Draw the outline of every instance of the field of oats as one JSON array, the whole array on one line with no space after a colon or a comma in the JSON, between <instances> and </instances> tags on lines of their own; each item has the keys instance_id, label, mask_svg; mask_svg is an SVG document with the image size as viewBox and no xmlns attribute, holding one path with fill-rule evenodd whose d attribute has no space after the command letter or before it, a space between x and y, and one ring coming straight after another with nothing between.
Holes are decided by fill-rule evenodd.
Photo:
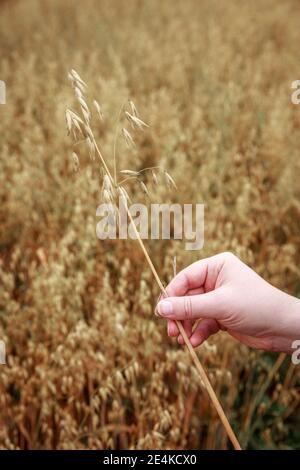
<instances>
[{"instance_id":1,"label":"field of oats","mask_svg":"<svg viewBox=\"0 0 300 470\"><path fill-rule=\"evenodd\" d=\"M91 161L83 144L75 146L80 162L75 173L71 140L66 131L65 108L76 109L74 94L67 75L73 67L88 84L87 99L97 99L102 108L103 122L93 117L93 131L104 153L111 155L116 117L124 100L132 99L150 128L138 135L135 149L127 149L121 141L117 153L120 167L134 170L159 165L168 169L179 189L171 194L162 181L154 192L155 202L205 203L205 242L202 251L186 252L182 241L150 241L145 243L164 282L171 278L173 257L177 257L178 270L199 258L230 249L272 283L292 294L300 294L300 163L299 154L300 108L291 103L291 82L300 78L299 51L299 22L300 6L298 1L136 0L63 0L1 0L0 5L0 79L6 82L7 104L0 107L0 339L5 341L7 364L0 366L0 447L4 449L191 449L226 449L231 447L186 351L168 338L163 321L152 315L159 291L136 241L99 241L96 236L96 209L101 200L100 173L96 163ZM249 350L223 333L212 338L197 351L230 420L244 448L300 448L300 370L286 356ZM145 202L145 196L135 189L135 199Z\"/></svg>"}]
</instances>

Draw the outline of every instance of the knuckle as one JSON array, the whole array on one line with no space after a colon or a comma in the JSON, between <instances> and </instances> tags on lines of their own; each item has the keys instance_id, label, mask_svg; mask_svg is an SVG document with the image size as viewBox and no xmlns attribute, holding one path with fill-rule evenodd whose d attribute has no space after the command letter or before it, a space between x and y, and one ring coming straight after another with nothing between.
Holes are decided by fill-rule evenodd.
<instances>
[{"instance_id":1,"label":"knuckle","mask_svg":"<svg viewBox=\"0 0 300 470\"><path fill-rule=\"evenodd\" d=\"M238 259L238 257L233 253L229 251L226 251L222 253L222 258L223 256L224 261L231 262Z\"/></svg>"}]
</instances>

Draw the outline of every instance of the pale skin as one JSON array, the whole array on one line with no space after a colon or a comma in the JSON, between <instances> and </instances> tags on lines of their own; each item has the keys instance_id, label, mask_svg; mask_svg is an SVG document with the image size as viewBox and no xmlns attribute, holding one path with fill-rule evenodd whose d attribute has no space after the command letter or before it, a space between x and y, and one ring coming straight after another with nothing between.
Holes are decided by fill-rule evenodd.
<instances>
[{"instance_id":1,"label":"pale skin","mask_svg":"<svg viewBox=\"0 0 300 470\"><path fill-rule=\"evenodd\" d=\"M300 300L272 286L234 255L226 252L196 262L184 269L176 275L166 288L168 297L158 303L157 310L159 315L167 319L168 333L170 337L178 337L179 344L184 344L183 338L179 333L175 320L181 320L193 347L199 346L212 335L223 329L240 342L250 347L270 351L293 352L292 345L293 341L300 339Z\"/></svg>"}]
</instances>

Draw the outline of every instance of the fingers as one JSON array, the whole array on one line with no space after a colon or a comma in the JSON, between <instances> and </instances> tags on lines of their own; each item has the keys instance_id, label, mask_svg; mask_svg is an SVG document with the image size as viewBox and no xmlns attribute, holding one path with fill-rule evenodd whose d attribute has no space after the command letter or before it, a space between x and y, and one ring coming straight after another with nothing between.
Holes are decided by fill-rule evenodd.
<instances>
[{"instance_id":1,"label":"fingers","mask_svg":"<svg viewBox=\"0 0 300 470\"><path fill-rule=\"evenodd\" d=\"M171 337L177 337L179 334L179 330L177 326L175 321L171 320L168 320L168 324L167 327L168 331L168 335ZM182 322L187 335L189 337L191 336L193 328L193 324L194 322L190 320L186 320ZM180 340L181 336L181 334L178 338L178 342L181 344L183 344L184 343Z\"/></svg>"},{"instance_id":2,"label":"fingers","mask_svg":"<svg viewBox=\"0 0 300 470\"><path fill-rule=\"evenodd\" d=\"M167 324L168 332L168 336L173 337L177 337L179 333L179 331L175 321L171 320L168 320Z\"/></svg>"},{"instance_id":3,"label":"fingers","mask_svg":"<svg viewBox=\"0 0 300 470\"><path fill-rule=\"evenodd\" d=\"M195 262L178 273L169 284L166 289L168 296L173 297L186 295L188 291L202 287L205 287L205 291L207 292L214 289L220 271L225 262L229 257L229 253L220 253L220 254Z\"/></svg>"},{"instance_id":4,"label":"fingers","mask_svg":"<svg viewBox=\"0 0 300 470\"><path fill-rule=\"evenodd\" d=\"M220 328L216 320L210 319L203 319L196 328L190 338L190 341L193 347L196 347L200 345L212 335L216 333L220 330Z\"/></svg>"},{"instance_id":5,"label":"fingers","mask_svg":"<svg viewBox=\"0 0 300 470\"><path fill-rule=\"evenodd\" d=\"M206 259L199 261L192 264L177 274L169 284L166 289L168 296L182 296L186 295L188 291L202 287L205 281L207 272L207 261Z\"/></svg>"},{"instance_id":6,"label":"fingers","mask_svg":"<svg viewBox=\"0 0 300 470\"><path fill-rule=\"evenodd\" d=\"M184 324L185 329L193 347L197 347L200 345L212 335L218 332L220 328L216 320L210 319L203 319L196 327L194 331L192 331L193 322L189 321L185 321ZM169 336L174 337L178 337L178 343L183 345L184 341L181 335L179 335L179 331L176 323L172 320L168 320L168 332Z\"/></svg>"},{"instance_id":7,"label":"fingers","mask_svg":"<svg viewBox=\"0 0 300 470\"><path fill-rule=\"evenodd\" d=\"M189 291L185 294L190 296L193 295L197 295L202 294L204 293L204 289L203 287L199 287L199 288L189 290Z\"/></svg>"},{"instance_id":8,"label":"fingers","mask_svg":"<svg viewBox=\"0 0 300 470\"><path fill-rule=\"evenodd\" d=\"M198 295L204 293L204 288L202 287L197 287L199 288L192 289L187 292L186 295ZM159 302L165 298L168 298L162 294L161 294L158 299L158 303Z\"/></svg>"},{"instance_id":9,"label":"fingers","mask_svg":"<svg viewBox=\"0 0 300 470\"><path fill-rule=\"evenodd\" d=\"M169 297L159 302L157 308L157 312L163 317L172 320L194 320L200 317L203 318L209 318L220 319L223 314L222 296L223 288L220 288L204 294L190 296L176 297Z\"/></svg>"},{"instance_id":10,"label":"fingers","mask_svg":"<svg viewBox=\"0 0 300 470\"><path fill-rule=\"evenodd\" d=\"M171 320L168 320L167 324L168 336L172 337L176 337L179 335L179 331L175 321ZM204 291L203 287L202 287L188 291L188 295L195 295L202 294ZM183 325L189 338L191 334L194 322L193 321L191 322L187 322L187 327L186 329L185 324ZM178 338L178 341L181 345L183 339ZM161 298L161 296L159 300L163 299Z\"/></svg>"}]
</instances>

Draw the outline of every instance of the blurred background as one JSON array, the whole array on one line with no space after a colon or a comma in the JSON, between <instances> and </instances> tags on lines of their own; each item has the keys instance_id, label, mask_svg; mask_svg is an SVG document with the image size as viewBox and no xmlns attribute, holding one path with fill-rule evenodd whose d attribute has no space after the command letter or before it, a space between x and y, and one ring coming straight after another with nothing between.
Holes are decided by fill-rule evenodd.
<instances>
[{"instance_id":1,"label":"blurred background","mask_svg":"<svg viewBox=\"0 0 300 470\"><path fill-rule=\"evenodd\" d=\"M152 314L159 292L141 252L134 241L98 241L95 232L97 220L95 212L101 198L100 171L79 143L80 168L74 173L71 141L66 132L65 109L76 105L67 74L73 67L88 84L87 99L97 99L103 110L104 122L93 120L93 130L104 153L111 156L116 117L123 101L131 98L150 128L138 136L136 149L119 148L119 165L134 170L156 165L165 166L176 181L179 190L171 195L162 183L154 192L157 202L205 203L205 242L202 251L185 252L183 242L161 241L146 242L164 283L172 277L174 255L178 270L195 260L227 250L234 252L274 285L294 295L300 295L300 177L299 142L300 108L291 103L291 82L300 78L299 53L299 23L300 5L298 1L136 0L63 0L1 0L0 5L0 79L6 82L7 104L0 106L0 340L5 341L7 365L0 365L0 447L6 449L226 449L231 447L186 351L167 337L165 324ZM249 350L224 334L215 335L197 351L244 449L300 449L299 419L300 370L288 356Z\"/></svg>"}]
</instances>

